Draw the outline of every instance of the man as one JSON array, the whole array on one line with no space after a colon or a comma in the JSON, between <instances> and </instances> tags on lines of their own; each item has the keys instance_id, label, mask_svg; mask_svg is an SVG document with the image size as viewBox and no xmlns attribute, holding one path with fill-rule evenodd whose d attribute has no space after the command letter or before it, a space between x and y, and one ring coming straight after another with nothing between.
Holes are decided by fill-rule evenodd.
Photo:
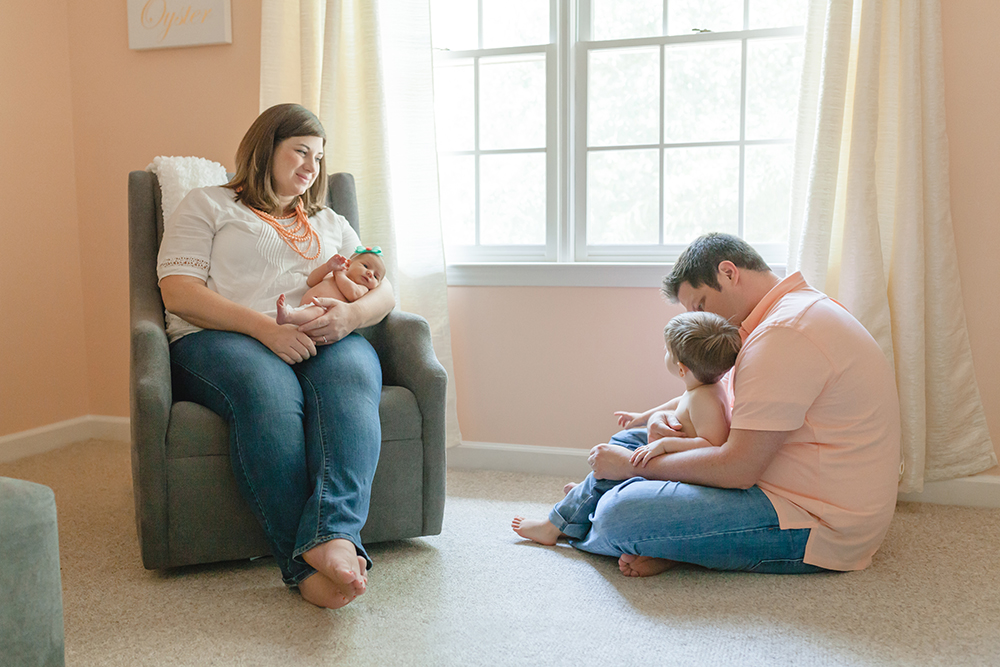
<instances>
[{"instance_id":1,"label":"man","mask_svg":"<svg viewBox=\"0 0 1000 667\"><path fill-rule=\"evenodd\" d=\"M594 553L617 556L623 574L643 577L661 572L680 561L717 569L785 573L858 570L867 567L886 533L894 510L899 472L900 418L894 375L878 344L846 309L806 284L799 272L780 280L750 245L735 236L714 233L700 237L684 251L663 284L663 295L691 311L703 310L718 313L740 327L743 345L731 375L733 409L730 435L725 444L658 456L641 469L630 464L630 450L611 443L594 447L589 457L596 479L626 480L602 495L593 514L591 531L573 546Z\"/></svg>"}]
</instances>

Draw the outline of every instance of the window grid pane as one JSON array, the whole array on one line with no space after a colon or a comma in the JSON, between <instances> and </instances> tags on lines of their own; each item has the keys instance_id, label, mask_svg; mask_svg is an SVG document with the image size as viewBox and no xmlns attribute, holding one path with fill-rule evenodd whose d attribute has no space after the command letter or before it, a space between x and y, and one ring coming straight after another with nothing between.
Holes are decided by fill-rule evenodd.
<instances>
[{"instance_id":1,"label":"window grid pane","mask_svg":"<svg viewBox=\"0 0 1000 667\"><path fill-rule=\"evenodd\" d=\"M772 249L787 244L788 207L802 42L800 34L776 34L772 31L695 39L662 38L662 107L660 112L662 141L632 141L660 149L662 166L658 187L662 202L658 233L659 260L672 258L695 237L711 230L737 234ZM633 229L626 233L606 231L622 219L608 214L608 195L601 196L605 182L625 181L632 185L643 182L632 165L620 167L621 175L608 174L607 149L628 145L628 141L606 139L609 123L591 118L592 108L601 120L610 114L590 88L596 82L599 90L607 74L587 72L587 138L582 148L588 158L577 167L588 171L585 178L576 181L587 193L577 201L586 208L586 220L577 229L587 240L577 244L577 259L630 259L633 250L644 254L653 236L647 220L632 219ZM587 67L602 63L603 52L623 51L628 45L620 40L607 46L595 42L587 45ZM649 197L629 194L635 206Z\"/></svg>"},{"instance_id":2,"label":"window grid pane","mask_svg":"<svg viewBox=\"0 0 1000 667\"><path fill-rule=\"evenodd\" d=\"M500 259L515 259L519 254L542 260L548 237L548 189L549 61L555 55L548 53L551 31L549 23L552 5L538 0L431 0L432 40L435 47L435 91L442 225L446 246L472 250L471 259L500 252ZM452 13L453 19L435 17Z\"/></svg>"},{"instance_id":3,"label":"window grid pane","mask_svg":"<svg viewBox=\"0 0 1000 667\"><path fill-rule=\"evenodd\" d=\"M574 185L576 243L562 261L597 259L670 261L695 235L712 230L742 234L749 242L771 249L785 246L805 3L798 0L579 0L586 41L580 42L575 83L560 89L554 71L569 72L570 44L542 47L556 36L576 33L549 24L566 6L553 0L431 0L433 40L437 48L435 86L443 223L446 246L470 250L464 257L489 259L505 252L508 258L556 257L553 248L562 234L558 216L565 215L555 201L568 201ZM566 180L556 181L556 152L570 155L568 145L554 145L555 104L572 106L574 99L582 102L576 126L557 135L576 146L577 159L560 172Z\"/></svg>"}]
</instances>

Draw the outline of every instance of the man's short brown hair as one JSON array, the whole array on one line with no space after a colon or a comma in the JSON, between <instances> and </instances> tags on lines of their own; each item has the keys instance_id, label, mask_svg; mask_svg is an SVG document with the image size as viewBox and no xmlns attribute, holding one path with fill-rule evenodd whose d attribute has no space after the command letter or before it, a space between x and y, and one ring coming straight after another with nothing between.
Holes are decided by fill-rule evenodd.
<instances>
[{"instance_id":1,"label":"man's short brown hair","mask_svg":"<svg viewBox=\"0 0 1000 667\"><path fill-rule=\"evenodd\" d=\"M719 264L724 261L729 261L739 268L762 272L770 271L770 267L750 244L737 236L714 232L703 235L690 244L679 256L671 272L663 279L662 294L671 301L676 303L679 286L686 282L693 288L706 285L718 291L720 287L717 276Z\"/></svg>"}]
</instances>

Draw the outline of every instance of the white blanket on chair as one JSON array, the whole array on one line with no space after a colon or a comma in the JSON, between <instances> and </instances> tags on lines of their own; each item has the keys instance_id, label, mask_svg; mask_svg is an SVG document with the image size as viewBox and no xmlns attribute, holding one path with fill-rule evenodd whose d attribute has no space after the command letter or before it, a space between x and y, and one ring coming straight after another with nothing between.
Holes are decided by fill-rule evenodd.
<instances>
[{"instance_id":1,"label":"white blanket on chair","mask_svg":"<svg viewBox=\"0 0 1000 667\"><path fill-rule=\"evenodd\" d=\"M186 157L160 156L153 159L153 162L145 169L157 175L161 191L161 200L164 222L168 219L172 212L189 191L195 188L224 184L228 181L226 169L220 164L200 157Z\"/></svg>"}]
</instances>

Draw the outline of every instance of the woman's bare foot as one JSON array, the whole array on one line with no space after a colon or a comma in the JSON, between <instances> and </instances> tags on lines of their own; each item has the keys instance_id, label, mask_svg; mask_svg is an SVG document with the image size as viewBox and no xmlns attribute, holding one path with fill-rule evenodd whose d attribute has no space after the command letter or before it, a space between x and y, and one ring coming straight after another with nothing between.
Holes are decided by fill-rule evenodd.
<instances>
[{"instance_id":1,"label":"woman's bare foot","mask_svg":"<svg viewBox=\"0 0 1000 667\"><path fill-rule=\"evenodd\" d=\"M335 584L323 574L317 571L299 583L298 587L302 598L313 605L323 608L337 609L347 605L357 597L353 592L345 593L342 587Z\"/></svg>"},{"instance_id":2,"label":"woman's bare foot","mask_svg":"<svg viewBox=\"0 0 1000 667\"><path fill-rule=\"evenodd\" d=\"M512 529L520 536L544 545L552 546L556 544L558 539L562 534L560 530L553 524L546 520L543 521L526 519L520 516L516 516L512 521Z\"/></svg>"},{"instance_id":3,"label":"woman's bare foot","mask_svg":"<svg viewBox=\"0 0 1000 667\"><path fill-rule=\"evenodd\" d=\"M620 557L618 562L620 570L625 576L634 577L639 577L654 576L666 571L676 566L677 562L666 559L625 554Z\"/></svg>"},{"instance_id":4,"label":"woman's bare foot","mask_svg":"<svg viewBox=\"0 0 1000 667\"><path fill-rule=\"evenodd\" d=\"M571 490L577 486L577 483L573 482L569 483L568 483L563 487L563 491L564 495L567 495Z\"/></svg>"},{"instance_id":5,"label":"woman's bare foot","mask_svg":"<svg viewBox=\"0 0 1000 667\"><path fill-rule=\"evenodd\" d=\"M319 545L302 554L304 560L324 576L349 602L366 591L367 583L366 569L367 564L364 558L358 555L354 544L347 539L334 539Z\"/></svg>"}]
</instances>

